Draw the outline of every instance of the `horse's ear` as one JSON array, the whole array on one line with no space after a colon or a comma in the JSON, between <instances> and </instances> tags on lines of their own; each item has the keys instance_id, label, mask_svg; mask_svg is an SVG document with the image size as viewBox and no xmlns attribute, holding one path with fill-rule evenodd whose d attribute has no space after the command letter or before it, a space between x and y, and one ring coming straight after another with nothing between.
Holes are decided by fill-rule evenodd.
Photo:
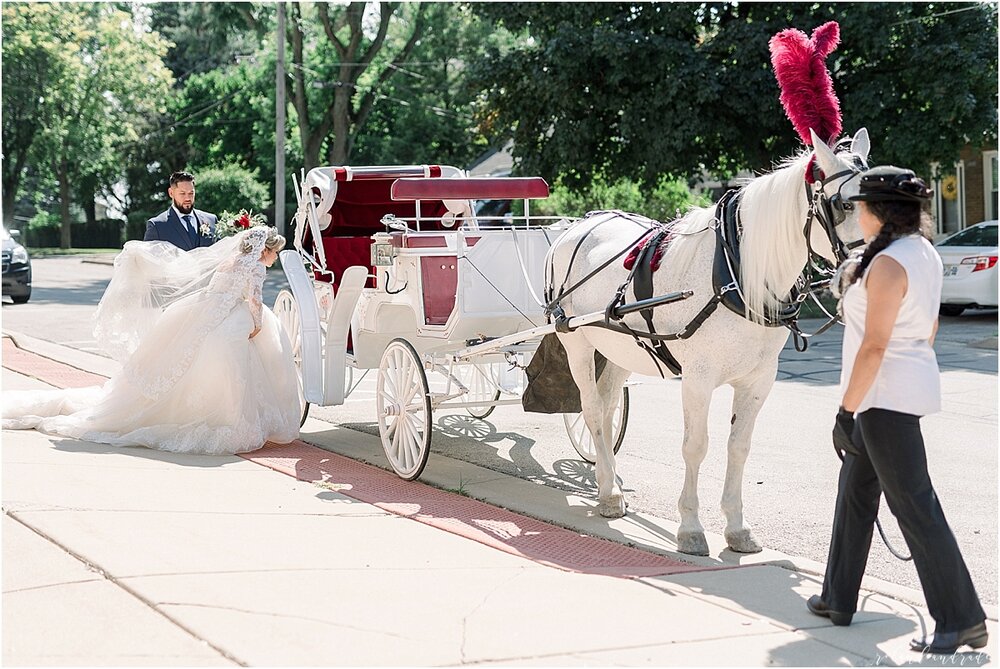
<instances>
[{"instance_id":1,"label":"horse's ear","mask_svg":"<svg viewBox=\"0 0 1000 669\"><path fill-rule=\"evenodd\" d=\"M860 128L853 137L851 148L851 152L861 157L866 163L870 149L870 139L866 128Z\"/></svg>"},{"instance_id":2,"label":"horse's ear","mask_svg":"<svg viewBox=\"0 0 1000 669\"><path fill-rule=\"evenodd\" d=\"M812 144L817 163L822 171L826 174L835 174L838 170L836 169L837 163L836 156L829 146L818 136L814 130L810 129Z\"/></svg>"}]
</instances>

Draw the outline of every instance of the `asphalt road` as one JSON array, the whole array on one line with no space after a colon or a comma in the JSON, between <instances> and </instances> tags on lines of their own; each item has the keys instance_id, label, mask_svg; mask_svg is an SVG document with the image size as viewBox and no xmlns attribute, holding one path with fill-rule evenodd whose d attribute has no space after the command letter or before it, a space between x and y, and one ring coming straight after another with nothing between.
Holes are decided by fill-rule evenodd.
<instances>
[{"instance_id":1,"label":"asphalt road","mask_svg":"<svg viewBox=\"0 0 1000 669\"><path fill-rule=\"evenodd\" d=\"M781 356L778 380L758 419L744 481L744 512L760 543L783 552L825 562L839 465L830 445L829 431L838 402L840 328L835 328L814 341L804 354L787 347ZM984 602L997 604L997 447L997 311L985 311L942 319L936 345L942 377L945 410L922 420L932 479ZM461 413L435 415L434 451L546 485L585 494L594 494L593 467L582 462L570 446L561 417L529 413L509 406L499 407L485 422ZM680 381L632 377L630 420L618 463L630 508L679 521L676 505L684 475L681 447ZM90 318L111 275L111 266L82 261L79 256L34 259L34 293L28 305L3 304L0 320L5 331L19 332L93 352L100 352L90 332ZM714 394L710 417L710 451L700 471L701 520L707 530L721 534L724 522L718 507L725 468L725 448L732 392L725 386ZM312 407L312 416L374 434L374 372L353 377L357 387L342 407ZM876 536L868 565L868 574L915 589L920 588L913 565L894 559ZM265 288L265 301L270 305L285 281L280 269L270 271ZM884 507L881 516L891 541L905 551L896 523ZM807 331L819 324L806 322Z\"/></svg>"}]
</instances>

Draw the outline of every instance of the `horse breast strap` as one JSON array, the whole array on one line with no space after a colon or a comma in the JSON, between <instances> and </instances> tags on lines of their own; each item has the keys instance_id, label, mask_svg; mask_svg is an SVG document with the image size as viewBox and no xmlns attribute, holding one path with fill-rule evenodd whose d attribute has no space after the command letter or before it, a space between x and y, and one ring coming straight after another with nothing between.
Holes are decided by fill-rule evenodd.
<instances>
[{"instance_id":1,"label":"horse breast strap","mask_svg":"<svg viewBox=\"0 0 1000 669\"><path fill-rule=\"evenodd\" d=\"M712 274L714 291L724 305L733 312L746 318L747 312L739 282L740 270L740 243L742 235L742 227L739 216L739 207L742 191L728 191L718 202L716 212L716 236L717 242ZM763 322L768 327L784 326L797 318L802 303L796 298L797 288L793 286L789 302L784 303L776 318L766 317Z\"/></svg>"}]
</instances>

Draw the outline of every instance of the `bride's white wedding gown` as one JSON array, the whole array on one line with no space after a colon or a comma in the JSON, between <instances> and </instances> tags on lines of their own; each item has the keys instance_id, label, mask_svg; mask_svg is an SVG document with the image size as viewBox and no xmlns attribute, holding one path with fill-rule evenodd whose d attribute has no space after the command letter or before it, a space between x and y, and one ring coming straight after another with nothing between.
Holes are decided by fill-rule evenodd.
<instances>
[{"instance_id":1,"label":"bride's white wedding gown","mask_svg":"<svg viewBox=\"0 0 1000 669\"><path fill-rule=\"evenodd\" d=\"M130 346L121 371L100 387L47 391L8 391L3 393L3 429L36 429L46 433L113 445L139 445L179 453L230 454L257 450L267 441L286 443L298 438L300 414L297 380L289 340L272 312L260 300L266 267L255 258L237 257L222 263L204 288L196 290L156 312L153 324ZM257 323L262 330L252 339L248 338ZM116 333L104 331L104 336L113 337Z\"/></svg>"}]
</instances>

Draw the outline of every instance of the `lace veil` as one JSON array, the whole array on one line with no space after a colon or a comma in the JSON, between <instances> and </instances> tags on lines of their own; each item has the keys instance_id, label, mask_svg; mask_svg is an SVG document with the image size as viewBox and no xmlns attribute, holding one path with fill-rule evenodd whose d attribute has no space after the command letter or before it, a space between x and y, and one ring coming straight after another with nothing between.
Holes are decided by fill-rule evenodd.
<instances>
[{"instance_id":1,"label":"lace veil","mask_svg":"<svg viewBox=\"0 0 1000 669\"><path fill-rule=\"evenodd\" d=\"M211 246L184 251L166 242L152 242L130 241L125 244L122 251L115 259L112 279L103 296L94 317L94 334L97 341L112 358L122 363L128 359L148 332L154 328L167 307L206 288L216 272L237 263L253 263L258 261L269 235L269 227L259 226L219 241Z\"/></svg>"}]
</instances>

